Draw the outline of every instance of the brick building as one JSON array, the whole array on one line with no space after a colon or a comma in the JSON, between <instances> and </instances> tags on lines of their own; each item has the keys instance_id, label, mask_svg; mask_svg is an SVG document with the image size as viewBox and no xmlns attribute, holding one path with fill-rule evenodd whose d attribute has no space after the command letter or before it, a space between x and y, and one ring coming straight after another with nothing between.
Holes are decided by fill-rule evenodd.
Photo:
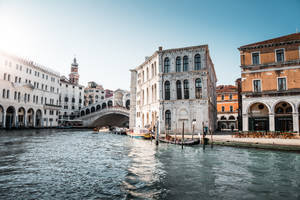
<instances>
[{"instance_id":1,"label":"brick building","mask_svg":"<svg viewBox=\"0 0 300 200\"><path fill-rule=\"evenodd\" d=\"M243 131L258 131L262 130L267 131L290 131L299 132L300 88L300 32L272 39L243 46L239 48L241 60L241 80L242 86L241 90L242 98L242 105Z\"/></svg>"},{"instance_id":2,"label":"brick building","mask_svg":"<svg viewBox=\"0 0 300 200\"><path fill-rule=\"evenodd\" d=\"M216 87L217 101L217 109L218 129L222 131L233 130L239 129L238 128L238 94L237 87L232 85L220 85Z\"/></svg>"}]
</instances>

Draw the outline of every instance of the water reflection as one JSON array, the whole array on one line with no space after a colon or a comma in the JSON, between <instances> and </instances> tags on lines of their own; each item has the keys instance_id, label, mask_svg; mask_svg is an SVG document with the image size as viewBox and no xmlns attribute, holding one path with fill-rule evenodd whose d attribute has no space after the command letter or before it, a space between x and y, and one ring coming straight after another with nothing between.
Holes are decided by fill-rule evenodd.
<instances>
[{"instance_id":1,"label":"water reflection","mask_svg":"<svg viewBox=\"0 0 300 200\"><path fill-rule=\"evenodd\" d=\"M201 147L187 147L182 150L180 146L161 144L157 147L149 141L138 140L123 136L108 134L94 134L90 131L57 131L53 130L35 131L26 130L24 131L0 132L0 199L238 199L299 199L300 177L300 154L252 149L241 149L216 146L212 149L208 148L204 152Z\"/></svg>"}]
</instances>

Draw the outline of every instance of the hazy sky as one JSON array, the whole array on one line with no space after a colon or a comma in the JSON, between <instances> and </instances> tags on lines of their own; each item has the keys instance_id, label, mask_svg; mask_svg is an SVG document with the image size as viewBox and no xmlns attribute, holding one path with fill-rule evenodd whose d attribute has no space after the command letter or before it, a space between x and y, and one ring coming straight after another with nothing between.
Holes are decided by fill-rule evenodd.
<instances>
[{"instance_id":1,"label":"hazy sky","mask_svg":"<svg viewBox=\"0 0 300 200\"><path fill-rule=\"evenodd\" d=\"M239 57L238 47L247 44L296 32L296 28L300 29L300 0L253 0L249 1L231 0L176 1L124 0L92 1L42 0L38 1L26 0L21 1L9 0L0 0L0 49L18 56L25 57L58 71L63 75L68 75L70 71L70 65L75 54L79 63L80 83L85 85L88 81L92 80L102 84L106 88L115 89L120 88L129 89L130 79L129 69L134 68L143 62L146 56L151 55L160 45L165 49L196 45L208 44L217 74L218 84L234 84L234 80L240 76Z\"/></svg>"}]
</instances>

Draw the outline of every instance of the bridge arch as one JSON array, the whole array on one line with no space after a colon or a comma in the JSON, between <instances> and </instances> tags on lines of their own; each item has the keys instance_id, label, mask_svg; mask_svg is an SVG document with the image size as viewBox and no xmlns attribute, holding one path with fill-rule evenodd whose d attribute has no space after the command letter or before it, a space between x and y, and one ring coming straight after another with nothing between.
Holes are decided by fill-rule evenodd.
<instances>
[{"instance_id":1,"label":"bridge arch","mask_svg":"<svg viewBox=\"0 0 300 200\"><path fill-rule=\"evenodd\" d=\"M129 123L129 110L125 108L121 108L111 107L112 108L103 109L97 112L92 113L88 115L83 116L79 118L83 121L83 125L87 127L96 127L111 126L124 127L128 127Z\"/></svg>"}]
</instances>

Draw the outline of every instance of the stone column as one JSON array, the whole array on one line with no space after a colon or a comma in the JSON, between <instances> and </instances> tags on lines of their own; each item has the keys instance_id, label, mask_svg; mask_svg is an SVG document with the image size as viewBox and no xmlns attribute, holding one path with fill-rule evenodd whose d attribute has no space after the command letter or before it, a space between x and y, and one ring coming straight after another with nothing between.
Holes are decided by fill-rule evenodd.
<instances>
[{"instance_id":1,"label":"stone column","mask_svg":"<svg viewBox=\"0 0 300 200\"><path fill-rule=\"evenodd\" d=\"M274 113L269 113L269 131L275 131L275 117Z\"/></svg>"},{"instance_id":2,"label":"stone column","mask_svg":"<svg viewBox=\"0 0 300 200\"><path fill-rule=\"evenodd\" d=\"M18 114L16 114L15 119L15 127L18 128L19 127Z\"/></svg>"},{"instance_id":3,"label":"stone column","mask_svg":"<svg viewBox=\"0 0 300 200\"><path fill-rule=\"evenodd\" d=\"M298 133L299 135L299 113L297 112L295 113L293 113L293 131Z\"/></svg>"},{"instance_id":4,"label":"stone column","mask_svg":"<svg viewBox=\"0 0 300 200\"><path fill-rule=\"evenodd\" d=\"M6 112L7 111L3 110L3 118L2 123L3 121L3 126L1 127L6 128Z\"/></svg>"},{"instance_id":5,"label":"stone column","mask_svg":"<svg viewBox=\"0 0 300 200\"><path fill-rule=\"evenodd\" d=\"M37 126L36 125L35 118L35 114L32 114L33 127Z\"/></svg>"},{"instance_id":6,"label":"stone column","mask_svg":"<svg viewBox=\"0 0 300 200\"><path fill-rule=\"evenodd\" d=\"M248 122L248 114L243 114L242 118L243 116L243 131L249 131Z\"/></svg>"},{"instance_id":7,"label":"stone column","mask_svg":"<svg viewBox=\"0 0 300 200\"><path fill-rule=\"evenodd\" d=\"M26 111L24 114L24 127L27 127L27 120Z\"/></svg>"}]
</instances>

